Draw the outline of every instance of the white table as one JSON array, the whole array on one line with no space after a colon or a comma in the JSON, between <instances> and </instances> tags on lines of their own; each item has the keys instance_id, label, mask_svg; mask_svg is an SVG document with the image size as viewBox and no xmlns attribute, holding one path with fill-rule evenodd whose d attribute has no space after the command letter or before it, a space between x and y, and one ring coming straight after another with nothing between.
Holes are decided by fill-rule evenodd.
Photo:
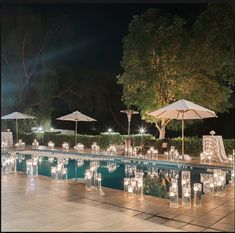
<instances>
[{"instance_id":1,"label":"white table","mask_svg":"<svg viewBox=\"0 0 235 233\"><path fill-rule=\"evenodd\" d=\"M12 132L1 132L1 142L3 142L7 141L8 145L8 147L12 147L13 145L13 136Z\"/></svg>"},{"instance_id":2,"label":"white table","mask_svg":"<svg viewBox=\"0 0 235 233\"><path fill-rule=\"evenodd\" d=\"M203 138L203 151L208 150L206 151L211 151L213 154L212 160L214 161L227 162L228 162L228 158L225 151L222 136L220 135L213 136L209 135L204 135Z\"/></svg>"}]
</instances>

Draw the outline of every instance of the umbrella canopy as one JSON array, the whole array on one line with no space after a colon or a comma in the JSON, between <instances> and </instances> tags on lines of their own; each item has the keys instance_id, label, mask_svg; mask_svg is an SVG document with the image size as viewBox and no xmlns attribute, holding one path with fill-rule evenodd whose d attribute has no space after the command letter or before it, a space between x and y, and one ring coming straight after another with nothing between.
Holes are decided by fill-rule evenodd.
<instances>
[{"instance_id":1,"label":"umbrella canopy","mask_svg":"<svg viewBox=\"0 0 235 233\"><path fill-rule=\"evenodd\" d=\"M13 113L6 115L0 118L3 119L31 119L36 118L19 112L13 112Z\"/></svg>"},{"instance_id":2,"label":"umbrella canopy","mask_svg":"<svg viewBox=\"0 0 235 233\"><path fill-rule=\"evenodd\" d=\"M76 111L74 112L61 117L57 118L57 120L72 121L75 121L76 122L75 129L75 146L76 144L77 127L77 122L80 121L96 121L96 120L78 111Z\"/></svg>"},{"instance_id":3,"label":"umbrella canopy","mask_svg":"<svg viewBox=\"0 0 235 233\"><path fill-rule=\"evenodd\" d=\"M155 111L149 113L149 115L153 116L157 118L173 119L182 120L182 157L184 157L184 120L187 119L199 119L217 117L216 113L213 111L208 109L189 101L183 99L169 105Z\"/></svg>"},{"instance_id":4,"label":"umbrella canopy","mask_svg":"<svg viewBox=\"0 0 235 233\"><path fill-rule=\"evenodd\" d=\"M31 119L36 118L19 112L13 112L13 113L6 115L0 118L4 120L12 119L16 120L16 133L17 143L18 141L18 124L17 120L22 119Z\"/></svg>"},{"instance_id":5,"label":"umbrella canopy","mask_svg":"<svg viewBox=\"0 0 235 233\"><path fill-rule=\"evenodd\" d=\"M128 122L128 137L130 134L130 126L131 118L133 114L138 114L140 113L131 109L126 109L128 110L123 110L119 111L122 113L126 113L127 114Z\"/></svg>"}]
</instances>

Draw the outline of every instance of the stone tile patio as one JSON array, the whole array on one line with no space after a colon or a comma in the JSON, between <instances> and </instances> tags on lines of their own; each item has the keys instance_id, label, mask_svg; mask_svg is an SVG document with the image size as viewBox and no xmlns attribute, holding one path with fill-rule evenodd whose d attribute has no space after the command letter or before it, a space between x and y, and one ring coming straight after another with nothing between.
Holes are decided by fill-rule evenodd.
<instances>
[{"instance_id":1,"label":"stone tile patio","mask_svg":"<svg viewBox=\"0 0 235 233\"><path fill-rule=\"evenodd\" d=\"M123 191L107 188L103 188L103 194L94 190L86 191L83 184L70 181L59 183L54 182L49 177L39 176L37 179L27 178L25 173L19 172L16 174L2 175L2 196L1 205L2 231L45 231L140 231L159 231L163 232L178 231L234 231L234 187L227 186L227 193L225 197L212 197L208 195L203 195L202 202L202 207L198 208L186 209L182 208L174 209L169 208L169 204L168 200L144 195L144 200L138 200L137 198L129 199L124 195Z\"/></svg>"}]
</instances>

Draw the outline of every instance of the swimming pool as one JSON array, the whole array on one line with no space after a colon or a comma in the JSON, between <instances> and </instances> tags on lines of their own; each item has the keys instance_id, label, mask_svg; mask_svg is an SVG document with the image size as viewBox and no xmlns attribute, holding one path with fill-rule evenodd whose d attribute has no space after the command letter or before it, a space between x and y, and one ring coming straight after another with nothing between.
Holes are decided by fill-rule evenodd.
<instances>
[{"instance_id":1,"label":"swimming pool","mask_svg":"<svg viewBox=\"0 0 235 233\"><path fill-rule=\"evenodd\" d=\"M142 170L144 174L144 194L165 198L167 198L167 194L170 186L171 178L177 174L179 178L179 197L181 194L181 187L180 183L181 175L181 171L191 171L191 184L198 183L200 182L200 173L210 173L209 168L214 168L208 164L207 166L198 164L187 164L180 162L141 159L124 157L122 156L113 156L105 154L95 154L71 152L46 150L41 151L35 150L28 151L16 152L25 156L25 160L19 161L17 163L17 170L22 171L26 171L26 160L30 159L32 154L39 156L38 171L39 175L47 176L51 177L51 167L56 166L58 157L57 154L65 158L69 158L68 163L65 167L67 167L67 175L68 179L78 178L78 180L83 181L85 170L89 168L90 164L90 161L99 161L99 166L97 172L102 173L102 186L117 189L123 190L124 186L123 181L125 177L133 177L133 170ZM84 160L84 165L80 167L76 167L78 158ZM109 171L108 166L112 163L116 165L114 171ZM50 157L55 159L51 161ZM229 169L227 169L228 173Z\"/></svg>"}]
</instances>

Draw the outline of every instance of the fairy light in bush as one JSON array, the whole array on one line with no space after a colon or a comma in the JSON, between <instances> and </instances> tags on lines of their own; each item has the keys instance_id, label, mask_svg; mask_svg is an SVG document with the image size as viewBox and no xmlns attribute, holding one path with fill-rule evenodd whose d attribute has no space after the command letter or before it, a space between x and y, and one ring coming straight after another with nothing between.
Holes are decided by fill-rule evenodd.
<instances>
[{"instance_id":1,"label":"fairy light in bush","mask_svg":"<svg viewBox=\"0 0 235 233\"><path fill-rule=\"evenodd\" d=\"M108 128L108 130L106 130L110 133L114 131L113 130L112 128Z\"/></svg>"},{"instance_id":2,"label":"fairy light in bush","mask_svg":"<svg viewBox=\"0 0 235 233\"><path fill-rule=\"evenodd\" d=\"M141 134L145 134L146 130L146 129L142 127L140 128L139 129L139 133Z\"/></svg>"}]
</instances>

